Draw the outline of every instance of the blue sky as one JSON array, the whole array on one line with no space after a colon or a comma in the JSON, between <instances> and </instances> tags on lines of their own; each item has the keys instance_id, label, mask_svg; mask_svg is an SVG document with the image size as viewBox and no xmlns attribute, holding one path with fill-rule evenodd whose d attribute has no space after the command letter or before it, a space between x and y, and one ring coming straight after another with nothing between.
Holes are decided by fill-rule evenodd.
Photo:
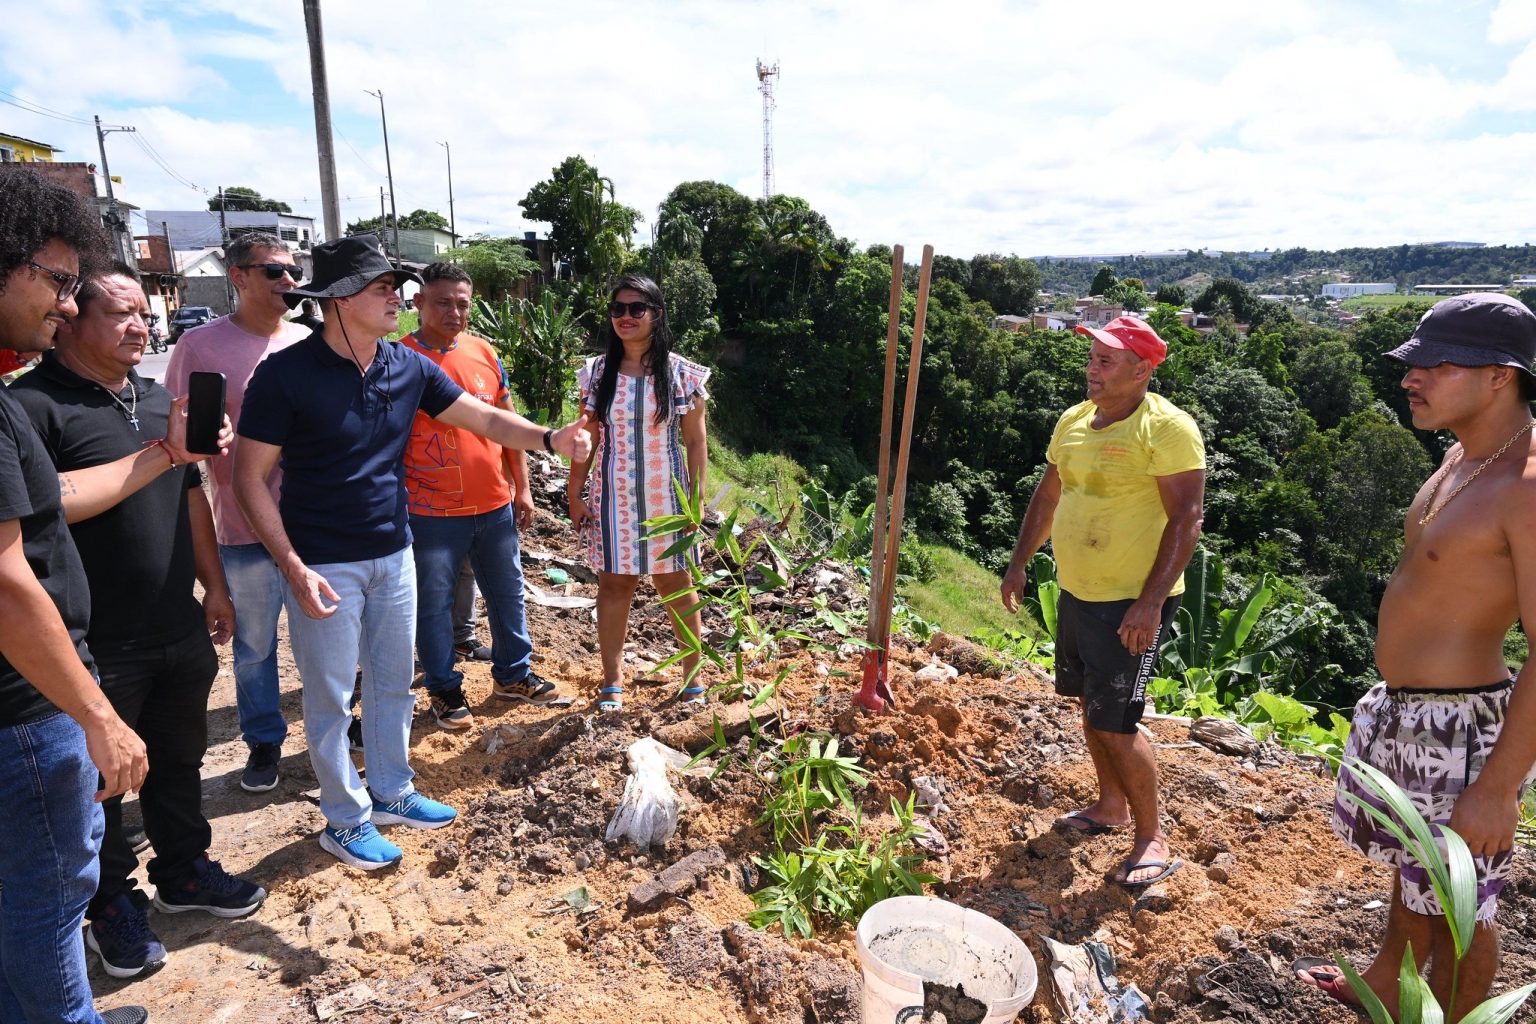
<instances>
[{"instance_id":1,"label":"blue sky","mask_svg":"<svg viewBox=\"0 0 1536 1024\"><path fill-rule=\"evenodd\" d=\"M385 163L376 102L364 89L384 89L399 209L448 209L443 139L452 145L459 231L518 232L543 226L524 223L516 202L563 157L579 152L615 181L620 199L654 220L655 206L677 182L707 177L759 194L761 137L755 59L781 61L775 136L778 190L802 196L857 242L933 243L943 252L1061 253L1168 248L1336 247L1459 238L1496 242L1536 242L1536 195L1527 183L1536 160L1536 0L1370 2L1174 0L1154 8L1124 0L959 0L943 6L911 0L588 2L325 0L325 23L343 219L376 214ZM246 184L318 216L318 180L306 49L300 0L62 0L49 4L0 0L0 90L69 117L134 125L176 174L202 188ZM207 197L174 179L127 135L108 136L109 158L129 200L146 208L198 208ZM64 147L63 159L97 160L91 128L3 105L0 129Z\"/></svg>"}]
</instances>

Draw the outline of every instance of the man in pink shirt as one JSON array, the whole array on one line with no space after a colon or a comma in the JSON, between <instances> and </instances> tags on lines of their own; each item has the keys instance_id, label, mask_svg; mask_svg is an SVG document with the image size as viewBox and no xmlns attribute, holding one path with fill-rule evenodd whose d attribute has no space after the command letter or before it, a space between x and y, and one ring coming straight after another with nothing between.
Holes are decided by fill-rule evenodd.
<instances>
[{"instance_id":1,"label":"man in pink shirt","mask_svg":"<svg viewBox=\"0 0 1536 1024\"><path fill-rule=\"evenodd\" d=\"M284 591L282 575L246 519L235 498L232 475L238 439L231 445L230 458L210 460L214 515L220 556L236 613L234 651L237 703L241 732L251 751L239 784L248 792L266 792L276 787L282 743L288 728L280 709L277 664L277 629ZM269 233L250 233L230 241L225 253L230 280L240 299L234 313L183 333L169 363L165 384L174 396L184 395L192 371L222 372L226 379L226 410L232 421L238 422L246 387L257 365L269 355L307 336L310 330L282 319L288 308L282 296L294 287L301 273L283 241ZM275 501L280 490L280 470L274 469L267 481Z\"/></svg>"}]
</instances>

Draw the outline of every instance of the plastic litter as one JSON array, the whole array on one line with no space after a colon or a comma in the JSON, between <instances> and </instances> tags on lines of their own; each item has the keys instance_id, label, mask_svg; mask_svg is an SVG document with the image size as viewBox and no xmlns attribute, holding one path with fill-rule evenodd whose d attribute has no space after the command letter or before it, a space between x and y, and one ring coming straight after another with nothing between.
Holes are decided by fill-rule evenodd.
<instances>
[{"instance_id":1,"label":"plastic litter","mask_svg":"<svg viewBox=\"0 0 1536 1024\"><path fill-rule=\"evenodd\" d=\"M631 744L627 751L627 760L631 771L618 807L606 830L605 837L610 843L626 837L639 846L662 845L675 834L680 810L680 802L668 779L668 769L681 773L691 760L688 755L666 746L648 736Z\"/></svg>"},{"instance_id":2,"label":"plastic litter","mask_svg":"<svg viewBox=\"0 0 1536 1024\"><path fill-rule=\"evenodd\" d=\"M564 569L557 567L552 567L545 570L544 574L547 580L552 584L562 586L570 582L570 576Z\"/></svg>"},{"instance_id":3,"label":"plastic litter","mask_svg":"<svg viewBox=\"0 0 1536 1024\"><path fill-rule=\"evenodd\" d=\"M1039 941L1048 961L1046 975L1050 982L1054 1000L1064 1020L1077 1024L1132 1024L1150 1017L1149 1001L1134 984L1121 985L1114 975L1115 965L1113 955L1102 942L1090 941L1077 945L1056 942L1047 936L1040 936Z\"/></svg>"}]
</instances>

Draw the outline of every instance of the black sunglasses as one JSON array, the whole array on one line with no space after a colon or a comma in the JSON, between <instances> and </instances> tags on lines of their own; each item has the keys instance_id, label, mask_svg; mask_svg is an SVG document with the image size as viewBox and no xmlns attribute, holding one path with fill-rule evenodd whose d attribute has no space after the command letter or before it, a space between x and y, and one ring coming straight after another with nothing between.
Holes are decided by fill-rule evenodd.
<instances>
[{"instance_id":1,"label":"black sunglasses","mask_svg":"<svg viewBox=\"0 0 1536 1024\"><path fill-rule=\"evenodd\" d=\"M610 301L608 308L610 318L617 318L623 316L627 312L629 316L635 319L643 319L650 310L657 307L643 301L630 302Z\"/></svg>"},{"instance_id":2,"label":"black sunglasses","mask_svg":"<svg viewBox=\"0 0 1536 1024\"><path fill-rule=\"evenodd\" d=\"M297 265L274 262L239 265L240 269L250 270L259 268L263 270L267 279L272 281L276 281L286 274L296 282L300 281L302 277L302 271Z\"/></svg>"},{"instance_id":3,"label":"black sunglasses","mask_svg":"<svg viewBox=\"0 0 1536 1024\"><path fill-rule=\"evenodd\" d=\"M27 265L36 272L44 274L53 279L58 286L56 297L58 301L64 301L78 294L84 281L80 276L68 274L41 265L33 261L28 261Z\"/></svg>"}]
</instances>

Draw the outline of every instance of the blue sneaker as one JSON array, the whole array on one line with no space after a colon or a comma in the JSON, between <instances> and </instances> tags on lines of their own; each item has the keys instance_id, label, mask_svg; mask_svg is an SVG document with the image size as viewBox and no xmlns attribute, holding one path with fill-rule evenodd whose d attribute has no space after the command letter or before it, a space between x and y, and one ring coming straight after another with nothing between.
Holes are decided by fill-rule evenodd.
<instances>
[{"instance_id":1,"label":"blue sneaker","mask_svg":"<svg viewBox=\"0 0 1536 1024\"><path fill-rule=\"evenodd\" d=\"M387 804L373 798L372 821L376 824L395 824L424 829L434 829L446 826L456 819L458 811L442 803L426 798L414 791L397 800Z\"/></svg>"},{"instance_id":2,"label":"blue sneaker","mask_svg":"<svg viewBox=\"0 0 1536 1024\"><path fill-rule=\"evenodd\" d=\"M157 886L154 906L159 911L169 913L201 911L223 918L239 918L255 912L267 895L264 889L245 880L229 874L216 862L202 855L193 863L192 874L178 884Z\"/></svg>"},{"instance_id":3,"label":"blue sneaker","mask_svg":"<svg viewBox=\"0 0 1536 1024\"><path fill-rule=\"evenodd\" d=\"M85 944L100 957L103 969L109 976L120 979L134 977L147 970L154 970L164 965L167 955L165 947L149 928L146 915L124 894L116 897L105 909L101 917L91 922L85 933Z\"/></svg>"},{"instance_id":4,"label":"blue sneaker","mask_svg":"<svg viewBox=\"0 0 1536 1024\"><path fill-rule=\"evenodd\" d=\"M322 848L350 866L366 870L376 870L399 862L403 856L402 850L381 836L371 822L365 822L358 826L344 829L328 827L322 832L319 841Z\"/></svg>"}]
</instances>

